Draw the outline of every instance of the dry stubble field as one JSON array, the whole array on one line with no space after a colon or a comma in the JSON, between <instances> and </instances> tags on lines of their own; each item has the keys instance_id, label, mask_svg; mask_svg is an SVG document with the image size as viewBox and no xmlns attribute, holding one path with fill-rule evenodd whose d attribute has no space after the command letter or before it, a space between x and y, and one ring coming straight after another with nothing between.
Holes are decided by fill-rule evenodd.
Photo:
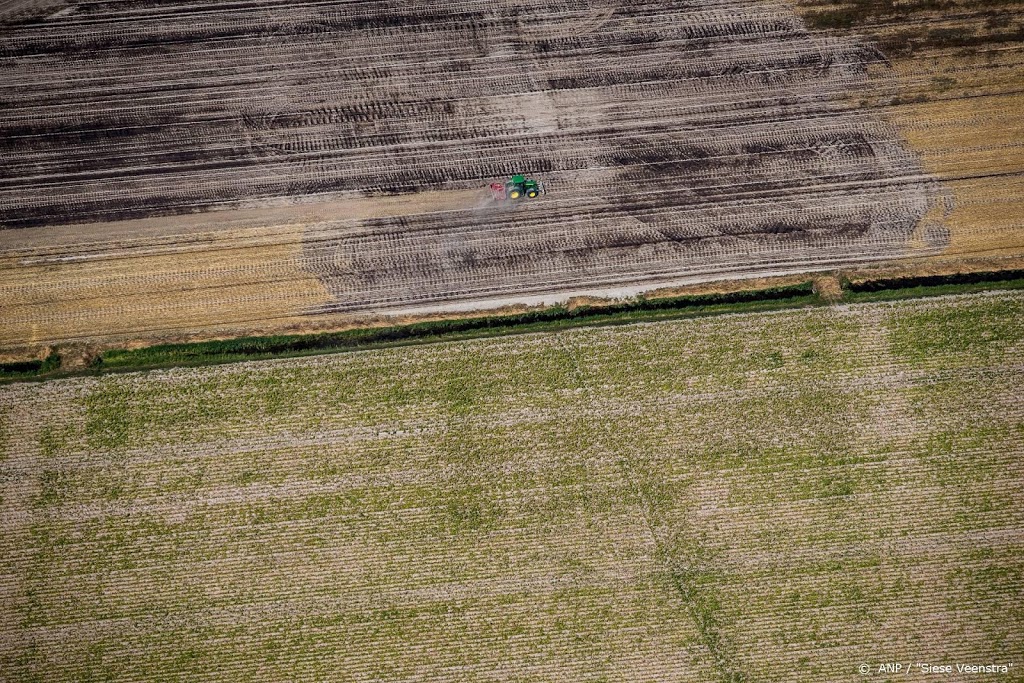
<instances>
[{"instance_id":1,"label":"dry stubble field","mask_svg":"<svg viewBox=\"0 0 1024 683\"><path fill-rule=\"evenodd\" d=\"M1024 294L993 293L886 304L865 304L561 332L310 358L12 385L0 389L0 667L4 681L708 681L866 681L855 669L861 662L1016 663L1009 675L971 677L975 680L1020 681L1024 657L1024 447Z\"/></svg>"},{"instance_id":2,"label":"dry stubble field","mask_svg":"<svg viewBox=\"0 0 1024 683\"><path fill-rule=\"evenodd\" d=\"M54 343L239 333L342 323L357 315L431 310L455 302L470 305L825 268L909 257L944 258L942 268L956 268L966 259L1022 255L1022 9L1014 0L817 1L710 0L673 2L595 0L324 3L311 0L251 0L222 4L177 0L34 0L0 2L0 269L0 347L32 350ZM517 209L490 206L480 187L519 169L545 179L549 195Z\"/></svg>"}]
</instances>

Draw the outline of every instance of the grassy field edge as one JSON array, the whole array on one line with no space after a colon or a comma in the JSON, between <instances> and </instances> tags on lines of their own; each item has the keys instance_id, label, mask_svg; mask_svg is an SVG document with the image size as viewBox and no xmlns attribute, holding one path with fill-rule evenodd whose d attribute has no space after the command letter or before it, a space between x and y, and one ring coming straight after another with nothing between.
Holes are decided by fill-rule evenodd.
<instances>
[{"instance_id":1,"label":"grassy field edge","mask_svg":"<svg viewBox=\"0 0 1024 683\"><path fill-rule=\"evenodd\" d=\"M158 345L136 349L113 349L101 352L87 368L62 368L59 350L42 360L0 364L0 382L47 380L62 377L176 367L187 367L302 356L538 332L555 331L572 327L614 325L745 312L761 312L820 305L884 301L1002 289L1024 288L1024 269L851 281L841 277L842 298L827 300L818 293L812 280L793 285L726 293L652 298L642 296L626 301L603 305L588 305L575 307L555 306L520 313L442 320L310 334L241 337L224 340Z\"/></svg>"}]
</instances>

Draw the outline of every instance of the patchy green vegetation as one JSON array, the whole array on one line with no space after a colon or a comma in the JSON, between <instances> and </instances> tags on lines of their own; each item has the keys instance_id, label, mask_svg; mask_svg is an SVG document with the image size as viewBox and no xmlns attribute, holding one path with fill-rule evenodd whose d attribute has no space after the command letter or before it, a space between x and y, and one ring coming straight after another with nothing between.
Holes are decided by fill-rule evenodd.
<instances>
[{"instance_id":1,"label":"patchy green vegetation","mask_svg":"<svg viewBox=\"0 0 1024 683\"><path fill-rule=\"evenodd\" d=\"M769 310L780 305L797 306L818 303L809 282L793 286L729 293L648 299L641 297L633 301L604 306L581 306L570 309L558 306L517 314L434 321L387 327L357 329L334 333L269 337L257 337L189 344L162 345L135 350L115 350L104 353L95 361L98 368L130 368L209 363L362 349L413 343L431 342L515 333L563 329L569 326L600 324L620 324L638 321L751 310Z\"/></svg>"},{"instance_id":2,"label":"patchy green vegetation","mask_svg":"<svg viewBox=\"0 0 1024 683\"><path fill-rule=\"evenodd\" d=\"M567 330L334 355L11 385L0 390L0 414L32 404L30 423L7 431L9 460L0 463L0 491L7 515L0 550L5 573L17 578L8 601L0 668L18 680L177 680L202 672L205 680L430 680L811 681L852 679L862 661L947 658L995 661L1023 648L1024 619L1014 588L1024 569L1024 415L1018 397L1024 393L1024 294L996 293Z\"/></svg>"},{"instance_id":3,"label":"patchy green vegetation","mask_svg":"<svg viewBox=\"0 0 1024 683\"><path fill-rule=\"evenodd\" d=\"M797 9L810 29L845 31L853 30L866 34L887 56L904 56L923 49L976 49L998 43L1020 42L1024 37L1024 24L1019 21L1022 3L1018 0L854 0L839 2L833 0L798 0ZM956 16L957 25L934 27L949 16Z\"/></svg>"},{"instance_id":4,"label":"patchy green vegetation","mask_svg":"<svg viewBox=\"0 0 1024 683\"><path fill-rule=\"evenodd\" d=\"M765 312L826 304L809 282L791 286L719 294L637 299L613 305L545 308L520 314L489 316L350 330L330 333L241 338L217 341L161 345L130 350L113 349L98 355L88 370L60 371L60 355L54 352L46 360L0 365L0 381L33 379L160 368L200 366L244 361L304 356L540 332L550 332L579 327L629 324L749 312ZM884 301L951 294L1024 288L1024 271L1010 270L842 282L842 300L849 302ZM271 397L279 395L279 389L264 387ZM777 358L776 352L769 352L769 358Z\"/></svg>"},{"instance_id":5,"label":"patchy green vegetation","mask_svg":"<svg viewBox=\"0 0 1024 683\"><path fill-rule=\"evenodd\" d=\"M0 379L18 379L45 376L53 373L59 369L61 364L61 356L54 351L42 360L38 360L4 363L0 364Z\"/></svg>"},{"instance_id":6,"label":"patchy green vegetation","mask_svg":"<svg viewBox=\"0 0 1024 683\"><path fill-rule=\"evenodd\" d=\"M966 355L968 363L975 363L978 357L1001 356L1009 349L1020 348L1024 339L1024 302L1018 299L994 299L980 301L967 311L958 308L925 310L896 316L889 331L894 353L921 362L928 361L935 353L950 356Z\"/></svg>"},{"instance_id":7,"label":"patchy green vegetation","mask_svg":"<svg viewBox=\"0 0 1024 683\"><path fill-rule=\"evenodd\" d=\"M986 291L996 288L1003 290L1024 288L1024 270L1003 270L960 273L944 275L913 276L885 279L876 279L844 283L845 301L878 301L951 294L959 294Z\"/></svg>"}]
</instances>

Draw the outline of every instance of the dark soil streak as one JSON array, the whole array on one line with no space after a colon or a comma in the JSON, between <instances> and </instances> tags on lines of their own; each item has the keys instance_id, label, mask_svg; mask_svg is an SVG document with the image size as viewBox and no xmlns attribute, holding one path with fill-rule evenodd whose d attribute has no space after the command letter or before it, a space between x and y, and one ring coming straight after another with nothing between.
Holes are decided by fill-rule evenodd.
<instances>
[{"instance_id":1,"label":"dark soil streak","mask_svg":"<svg viewBox=\"0 0 1024 683\"><path fill-rule=\"evenodd\" d=\"M62 18L6 24L0 42L0 70L8 84L0 117L0 228L190 213L280 197L330 193L359 197L465 190L520 171L541 177L549 194L536 202L345 222L336 239L308 238L302 265L318 275L343 311L470 298L481 292L519 292L626 283L645 278L771 267L776 261L830 264L899 255L935 189L892 130L852 110L847 97L866 85L866 68L885 59L874 47L811 34L788 8L750 1L727 5L685 2L587 0L542 4L252 2L200 3L133 1L76 5Z\"/></svg>"}]
</instances>

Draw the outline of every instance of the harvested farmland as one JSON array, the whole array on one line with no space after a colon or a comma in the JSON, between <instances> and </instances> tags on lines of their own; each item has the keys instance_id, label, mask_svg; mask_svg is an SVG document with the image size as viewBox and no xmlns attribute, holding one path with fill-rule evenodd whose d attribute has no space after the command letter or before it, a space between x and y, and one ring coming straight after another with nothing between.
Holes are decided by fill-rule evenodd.
<instances>
[{"instance_id":1,"label":"harvested farmland","mask_svg":"<svg viewBox=\"0 0 1024 683\"><path fill-rule=\"evenodd\" d=\"M1024 560L1024 294L1005 292L599 328L307 358L5 386L0 391L0 666L9 680L313 681L317 680L860 681L859 665L886 662L1012 664L1007 675L981 675L977 680L1016 680L1024 649L1024 613L1019 600Z\"/></svg>"},{"instance_id":2,"label":"harvested farmland","mask_svg":"<svg viewBox=\"0 0 1024 683\"><path fill-rule=\"evenodd\" d=\"M0 71L5 85L0 110L0 265L0 344L7 347L89 340L300 327L313 321L536 301L575 294L626 293L666 284L804 271L907 257L1019 254L1020 106L1020 52L1014 38L1016 3L1001 3L987 29L986 7L962 6L953 14L927 7L855 3L847 17L833 3L719 2L358 2L344 3L249 1L215 5L179 1L95 3L55 0L0 5ZM548 194L521 204L495 204L481 187L521 170L542 178ZM964 111L980 97L998 114L991 122ZM955 43L959 29L971 30L967 48ZM905 34L909 12L916 33Z\"/></svg>"}]
</instances>

